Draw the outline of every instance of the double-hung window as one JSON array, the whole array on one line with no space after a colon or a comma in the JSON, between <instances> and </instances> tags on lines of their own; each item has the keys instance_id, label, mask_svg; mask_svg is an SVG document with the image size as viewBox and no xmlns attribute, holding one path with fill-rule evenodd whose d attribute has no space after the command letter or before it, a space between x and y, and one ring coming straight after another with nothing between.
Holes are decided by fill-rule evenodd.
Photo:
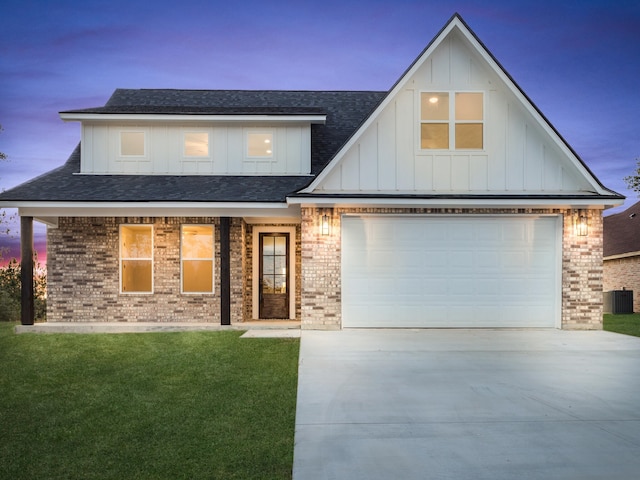
<instances>
[{"instance_id":1,"label":"double-hung window","mask_svg":"<svg viewBox=\"0 0 640 480\"><path fill-rule=\"evenodd\" d=\"M153 293L153 227L150 225L120 225L120 288L122 293Z\"/></svg>"},{"instance_id":2,"label":"double-hung window","mask_svg":"<svg viewBox=\"0 0 640 480\"><path fill-rule=\"evenodd\" d=\"M181 229L181 289L182 293L213 293L214 285L214 229L213 225L183 225Z\"/></svg>"},{"instance_id":3,"label":"double-hung window","mask_svg":"<svg viewBox=\"0 0 640 480\"><path fill-rule=\"evenodd\" d=\"M480 150L484 148L484 102L482 93L474 92L422 92L420 99L420 143L421 149L440 149L444 150L473 149Z\"/></svg>"}]
</instances>

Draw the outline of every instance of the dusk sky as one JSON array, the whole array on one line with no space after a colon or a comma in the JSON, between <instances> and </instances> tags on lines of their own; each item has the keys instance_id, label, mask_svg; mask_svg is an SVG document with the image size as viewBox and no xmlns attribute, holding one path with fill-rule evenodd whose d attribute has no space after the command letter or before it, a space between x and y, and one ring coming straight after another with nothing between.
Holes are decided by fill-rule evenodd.
<instances>
[{"instance_id":1,"label":"dusk sky","mask_svg":"<svg viewBox=\"0 0 640 480\"><path fill-rule=\"evenodd\" d=\"M474 1L470 0L292 1L134 1L7 0L0 9L0 125L0 150L8 155L8 161L0 163L0 189L8 189L64 163L80 139L79 123L64 124L58 115L59 111L104 105L115 88L355 90L388 90L455 12L460 15L606 187L628 196L625 207L637 201L637 194L626 189L623 177L633 173L640 153L640 0L500 0ZM13 247L16 242L0 236L0 245ZM45 228L37 227L36 240L40 245Z\"/></svg>"}]
</instances>

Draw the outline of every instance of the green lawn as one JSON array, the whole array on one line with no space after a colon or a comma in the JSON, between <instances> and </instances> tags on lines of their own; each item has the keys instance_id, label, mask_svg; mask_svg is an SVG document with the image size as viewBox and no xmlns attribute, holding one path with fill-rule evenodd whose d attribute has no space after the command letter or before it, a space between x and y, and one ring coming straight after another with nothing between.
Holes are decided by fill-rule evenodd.
<instances>
[{"instance_id":1,"label":"green lawn","mask_svg":"<svg viewBox=\"0 0 640 480\"><path fill-rule=\"evenodd\" d=\"M632 314L604 314L604 330L624 334L636 336L640 337L640 313L636 313Z\"/></svg>"},{"instance_id":2,"label":"green lawn","mask_svg":"<svg viewBox=\"0 0 640 480\"><path fill-rule=\"evenodd\" d=\"M290 479L292 467L299 339L240 339L241 331L87 335L61 334L40 335L13 333L14 324L0 324L0 478L5 479Z\"/></svg>"}]
</instances>

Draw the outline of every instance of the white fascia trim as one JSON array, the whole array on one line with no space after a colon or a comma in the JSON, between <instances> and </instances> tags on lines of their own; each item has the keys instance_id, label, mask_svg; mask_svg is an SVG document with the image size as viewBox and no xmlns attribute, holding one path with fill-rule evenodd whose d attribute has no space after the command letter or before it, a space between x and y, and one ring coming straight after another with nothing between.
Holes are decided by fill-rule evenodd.
<instances>
[{"instance_id":1,"label":"white fascia trim","mask_svg":"<svg viewBox=\"0 0 640 480\"><path fill-rule=\"evenodd\" d=\"M301 123L322 124L326 123L326 115L230 115L168 114L107 114L85 113L59 113L61 119L66 122L71 121L107 121L111 122L134 121L161 122L202 122L225 123L246 123L250 122L265 123Z\"/></svg>"},{"instance_id":2,"label":"white fascia trim","mask_svg":"<svg viewBox=\"0 0 640 480\"><path fill-rule=\"evenodd\" d=\"M155 202L144 203L128 202L121 203L91 202L80 203L74 202L51 202L44 205L38 202L21 202L11 206L17 208L20 216L47 217L89 216L104 217L119 216L123 217L130 216L165 217L175 216L240 217L268 217L289 218L293 221L300 218L300 206L292 206L282 203L202 203L195 202L187 203Z\"/></svg>"},{"instance_id":3,"label":"white fascia trim","mask_svg":"<svg viewBox=\"0 0 640 480\"><path fill-rule=\"evenodd\" d=\"M287 197L288 204L297 205L331 207L374 207L413 208L418 207L461 208L560 208L603 209L607 207L621 205L623 200L604 200L596 202L592 199L546 199L527 198L517 199L476 199L430 198L426 199L414 198L382 198L332 197L328 196L324 198Z\"/></svg>"},{"instance_id":4,"label":"white fascia trim","mask_svg":"<svg viewBox=\"0 0 640 480\"><path fill-rule=\"evenodd\" d=\"M633 252L629 252L627 253L614 255L603 257L603 261L607 261L611 260L622 259L632 257L640 256L640 251L637 251Z\"/></svg>"}]
</instances>

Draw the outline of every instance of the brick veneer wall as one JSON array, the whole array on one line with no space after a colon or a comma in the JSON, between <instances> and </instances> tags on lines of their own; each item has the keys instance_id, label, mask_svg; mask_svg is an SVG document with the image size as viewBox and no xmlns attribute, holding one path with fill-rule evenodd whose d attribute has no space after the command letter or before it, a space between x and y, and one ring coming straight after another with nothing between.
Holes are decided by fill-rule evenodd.
<instances>
[{"instance_id":1,"label":"brick veneer wall","mask_svg":"<svg viewBox=\"0 0 640 480\"><path fill-rule=\"evenodd\" d=\"M640 312L640 255L628 257L604 260L604 280L603 291L607 291L624 289L633 291L633 308L635 313Z\"/></svg>"},{"instance_id":2,"label":"brick veneer wall","mask_svg":"<svg viewBox=\"0 0 640 480\"><path fill-rule=\"evenodd\" d=\"M602 216L599 210L588 210L589 231L586 237L575 236L573 229L573 210L559 209L487 209L367 208L319 208L303 206L301 210L302 222L302 292L301 323L303 329L341 329L341 250L340 223L341 215L346 213L365 214L516 214L554 214L563 216L561 324L563 329L602 329ZM321 235L321 216L330 215L331 226L329 236Z\"/></svg>"},{"instance_id":3,"label":"brick veneer wall","mask_svg":"<svg viewBox=\"0 0 640 480\"><path fill-rule=\"evenodd\" d=\"M220 275L215 275L215 291L214 295L180 294L180 224L215 224L215 230L215 272L219 271L220 252L218 220L213 218L145 218L84 217L70 218L60 217L58 228L48 228L48 281L47 322L74 321L105 322L109 321L132 322L148 321L161 322L183 321L220 323ZM154 294L119 294L119 224L153 224L154 246ZM243 321L244 315L243 279L246 275L245 260L245 231L242 219L233 218L231 225L231 322Z\"/></svg>"}]
</instances>

